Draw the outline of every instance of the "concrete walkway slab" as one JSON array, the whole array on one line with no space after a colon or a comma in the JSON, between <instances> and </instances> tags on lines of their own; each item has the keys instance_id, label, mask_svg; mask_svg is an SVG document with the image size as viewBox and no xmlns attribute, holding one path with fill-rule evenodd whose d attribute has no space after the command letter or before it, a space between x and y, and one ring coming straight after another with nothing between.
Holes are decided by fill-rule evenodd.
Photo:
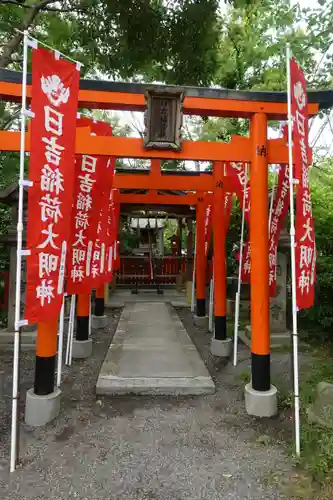
<instances>
[{"instance_id":1,"label":"concrete walkway slab","mask_svg":"<svg viewBox=\"0 0 333 500\"><path fill-rule=\"evenodd\" d=\"M173 308L162 302L139 302L125 304L117 329L100 372L96 387L96 394L101 395L128 394L190 395L209 394L215 392L215 387L206 367Z\"/></svg>"}]
</instances>

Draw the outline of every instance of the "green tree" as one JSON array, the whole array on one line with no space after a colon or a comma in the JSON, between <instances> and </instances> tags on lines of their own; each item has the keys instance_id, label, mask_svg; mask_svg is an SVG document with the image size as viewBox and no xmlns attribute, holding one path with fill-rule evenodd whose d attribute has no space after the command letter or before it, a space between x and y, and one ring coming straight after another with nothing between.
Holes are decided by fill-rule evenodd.
<instances>
[{"instance_id":1,"label":"green tree","mask_svg":"<svg viewBox=\"0 0 333 500\"><path fill-rule=\"evenodd\" d=\"M40 0L21 1L17 0L0 0L3 5L0 12L0 44L2 48L0 56L0 67L20 67L21 54L20 45L22 34L14 30L29 29L30 34L84 63L83 72L96 75L101 72L115 78L136 79L143 77L147 80L157 79L171 83L192 84L208 84L215 69L216 51L218 44L217 14L218 4L217 0L81 0L64 0L60 1Z\"/></svg>"},{"instance_id":2,"label":"green tree","mask_svg":"<svg viewBox=\"0 0 333 500\"><path fill-rule=\"evenodd\" d=\"M223 88L242 90L263 90L286 91L286 44L290 43L292 51L305 72L310 88L329 88L332 84L333 53L331 49L333 45L333 34L330 28L333 22L333 2L321 2L312 8L300 8L301 1L291 7L289 0L236 0L225 2L227 5L220 15L220 40L217 64L212 83ZM248 134L248 120L211 118L202 120L197 119L194 128L195 135L205 140L229 140L232 134Z\"/></svg>"},{"instance_id":3,"label":"green tree","mask_svg":"<svg viewBox=\"0 0 333 500\"><path fill-rule=\"evenodd\" d=\"M331 82L332 60L332 55L329 50L333 42L333 35L329 27L333 19L333 2L325 2L321 5L309 8L300 8L301 1L291 7L289 0L262 0L228 2L231 4L221 16L221 38L219 55L221 62L214 82L228 88L235 89L286 90L286 43L290 43L292 51L305 72L313 87L320 87L329 86Z\"/></svg>"}]
</instances>

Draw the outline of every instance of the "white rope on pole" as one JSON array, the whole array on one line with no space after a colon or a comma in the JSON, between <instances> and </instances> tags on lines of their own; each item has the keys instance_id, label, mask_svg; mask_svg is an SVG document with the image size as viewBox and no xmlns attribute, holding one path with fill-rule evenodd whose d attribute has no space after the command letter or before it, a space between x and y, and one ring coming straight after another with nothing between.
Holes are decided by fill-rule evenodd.
<instances>
[{"instance_id":1,"label":"white rope on pole","mask_svg":"<svg viewBox=\"0 0 333 500\"><path fill-rule=\"evenodd\" d=\"M191 312L194 313L195 309L195 288L196 268L196 262L197 242L197 226L196 229L195 243L194 252L194 257L192 273L192 281L191 300Z\"/></svg>"},{"instance_id":2,"label":"white rope on pole","mask_svg":"<svg viewBox=\"0 0 333 500\"><path fill-rule=\"evenodd\" d=\"M209 332L213 332L213 321L214 313L213 315L214 309L214 263L213 266L213 270L212 277L210 281L210 288L209 307L209 323L208 330Z\"/></svg>"},{"instance_id":3,"label":"white rope on pole","mask_svg":"<svg viewBox=\"0 0 333 500\"><path fill-rule=\"evenodd\" d=\"M72 362L72 358L73 344L74 336L75 316L76 296L75 294L73 297L72 315L71 320L71 327L70 331L71 331L70 337L69 350L69 366L71 366Z\"/></svg>"},{"instance_id":4,"label":"white rope on pole","mask_svg":"<svg viewBox=\"0 0 333 500\"><path fill-rule=\"evenodd\" d=\"M294 180L293 176L292 129L293 123L291 109L291 79L290 64L291 54L290 45L287 44L286 56L287 60L287 80L288 84L287 88L288 96L288 141L289 163L290 206L290 233L291 255L292 287L293 335L292 333L293 343L293 364L294 386L294 400L295 422L295 445L296 455L300 457L300 419L299 384L298 351L297 313L296 286L296 270L295 247L295 225L294 202Z\"/></svg>"},{"instance_id":5,"label":"white rope on pole","mask_svg":"<svg viewBox=\"0 0 333 500\"><path fill-rule=\"evenodd\" d=\"M65 364L68 365L69 357L69 350L70 332L70 326L72 311L72 297L71 295L70 309L68 321L67 338L66 347L65 360Z\"/></svg>"},{"instance_id":6,"label":"white rope on pole","mask_svg":"<svg viewBox=\"0 0 333 500\"><path fill-rule=\"evenodd\" d=\"M12 406L11 439L10 466L10 472L15 472L16 464L18 457L18 409L19 387L19 369L20 347L20 310L21 288L22 276L21 278L22 258L22 244L23 222L24 185L25 138L26 116L27 65L28 47L28 40L27 33L25 30L23 40L23 65L22 88L21 115L20 140L19 184L18 216L17 233L17 248L15 304L15 322L14 345L13 368Z\"/></svg>"},{"instance_id":7,"label":"white rope on pole","mask_svg":"<svg viewBox=\"0 0 333 500\"><path fill-rule=\"evenodd\" d=\"M243 194L243 200L241 228L240 248L239 261L238 277L237 290L235 300L235 311L234 334L234 340L233 361L233 365L236 366L237 365L238 343L239 317L240 298L241 288L241 277L243 258L244 240L245 218L246 196L248 181L248 166L246 163L245 170L245 176Z\"/></svg>"},{"instance_id":8,"label":"white rope on pole","mask_svg":"<svg viewBox=\"0 0 333 500\"><path fill-rule=\"evenodd\" d=\"M61 384L62 368L63 348L64 324L65 302L65 295L64 295L60 314L59 325L58 345L57 364L57 380L56 384L59 388Z\"/></svg>"},{"instance_id":9,"label":"white rope on pole","mask_svg":"<svg viewBox=\"0 0 333 500\"><path fill-rule=\"evenodd\" d=\"M67 342L66 349L66 356L65 361L66 365L70 365L70 354L72 339L72 332L73 318L73 314L75 311L75 295L72 295L71 297L70 310L68 326Z\"/></svg>"}]
</instances>

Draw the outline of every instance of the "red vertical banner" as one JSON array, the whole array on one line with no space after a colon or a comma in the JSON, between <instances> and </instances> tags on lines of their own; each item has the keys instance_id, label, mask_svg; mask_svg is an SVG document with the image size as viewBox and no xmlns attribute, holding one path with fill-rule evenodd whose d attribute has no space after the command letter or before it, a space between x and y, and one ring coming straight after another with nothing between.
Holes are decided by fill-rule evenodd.
<instances>
[{"instance_id":1,"label":"red vertical banner","mask_svg":"<svg viewBox=\"0 0 333 500\"><path fill-rule=\"evenodd\" d=\"M227 193L229 192L225 193L225 201L224 205L225 213L225 230L226 236L228 231L229 226L231 213L232 209L233 193Z\"/></svg>"},{"instance_id":2,"label":"red vertical banner","mask_svg":"<svg viewBox=\"0 0 333 500\"><path fill-rule=\"evenodd\" d=\"M276 280L277 258L277 254L278 242L281 230L289 208L289 165L281 166L278 175L278 181L273 204L269 234L269 278L270 296L275 296L276 292Z\"/></svg>"},{"instance_id":3,"label":"red vertical banner","mask_svg":"<svg viewBox=\"0 0 333 500\"><path fill-rule=\"evenodd\" d=\"M314 300L315 266L316 262L315 236L309 180L309 146L308 101L306 83L304 74L293 57L290 62L291 84L291 109L293 124L293 146L295 170L294 177L298 182L296 189L296 224L295 241L296 245L295 249L296 267L296 298L297 308L300 309L312 307Z\"/></svg>"},{"instance_id":4,"label":"red vertical banner","mask_svg":"<svg viewBox=\"0 0 333 500\"><path fill-rule=\"evenodd\" d=\"M250 243L249 241L245 243L244 242L243 251L242 261L241 276L241 282L244 283L250 283L251 267L251 256L250 247Z\"/></svg>"},{"instance_id":5,"label":"red vertical banner","mask_svg":"<svg viewBox=\"0 0 333 500\"><path fill-rule=\"evenodd\" d=\"M205 218L205 254L207 259L211 238L212 237L213 225L212 212L213 208L211 204L206 207ZM229 225L232 207L232 203L233 193L225 193L224 198L224 216L225 232L227 235Z\"/></svg>"},{"instance_id":6,"label":"red vertical banner","mask_svg":"<svg viewBox=\"0 0 333 500\"><path fill-rule=\"evenodd\" d=\"M229 162L227 165L227 173L233 181L236 194L242 211L244 210L244 216L248 226L250 225L250 185L246 170L246 165L241 163L233 163ZM249 283L250 281L251 264L250 257L250 241L244 243L242 258L241 281L244 283Z\"/></svg>"},{"instance_id":7,"label":"red vertical banner","mask_svg":"<svg viewBox=\"0 0 333 500\"><path fill-rule=\"evenodd\" d=\"M230 177L232 182L234 186L234 188L237 193L241 193L241 192L244 187L244 186L246 179L245 164L243 163L228 162L225 164L226 168L226 175Z\"/></svg>"},{"instance_id":8,"label":"red vertical banner","mask_svg":"<svg viewBox=\"0 0 333 500\"><path fill-rule=\"evenodd\" d=\"M112 162L107 156L99 156L83 155L76 158L76 172L74 188L74 203L72 208L70 249L67 260L68 271L67 290L68 294L88 293L92 290L96 276L100 274L100 265L104 266L104 259L96 264L98 252L95 247L99 229L101 213L105 208L103 204L105 200L105 192L112 181L113 171L110 175L110 166ZM111 135L111 127L105 123L91 122L91 132L96 135L102 136Z\"/></svg>"},{"instance_id":9,"label":"red vertical banner","mask_svg":"<svg viewBox=\"0 0 333 500\"><path fill-rule=\"evenodd\" d=\"M120 212L120 204L118 200L116 199L114 203L114 269L117 270L120 268L120 247L119 234ZM119 194L119 190L115 190L115 198Z\"/></svg>"},{"instance_id":10,"label":"red vertical banner","mask_svg":"<svg viewBox=\"0 0 333 500\"><path fill-rule=\"evenodd\" d=\"M244 208L244 217L249 227L250 220L250 184L247 178L246 165L242 163L228 162L226 164L226 173L230 178L233 184L234 190L239 201L242 212ZM250 242L244 242L241 274L241 281L247 284L250 280L250 272L251 268L250 255ZM246 184L246 189L244 194L245 182ZM240 254L238 251L238 259Z\"/></svg>"},{"instance_id":11,"label":"red vertical banner","mask_svg":"<svg viewBox=\"0 0 333 500\"><path fill-rule=\"evenodd\" d=\"M70 221L67 211L72 205L73 195L76 121L80 70L68 61L55 58L54 53L39 48L32 51L32 98L31 107L34 114L31 125L31 149L29 171L29 178L32 184L28 192L28 210L27 249L31 252L27 259L27 277L25 317L30 323L51 321L57 319L62 305L66 256L70 231Z\"/></svg>"},{"instance_id":12,"label":"red vertical banner","mask_svg":"<svg viewBox=\"0 0 333 500\"><path fill-rule=\"evenodd\" d=\"M108 207L107 222L107 237L108 241L107 246L107 269L106 282L110 282L112 280L113 272L115 268L115 252L114 248L115 236L115 198L117 190L111 188Z\"/></svg>"},{"instance_id":13,"label":"red vertical banner","mask_svg":"<svg viewBox=\"0 0 333 500\"><path fill-rule=\"evenodd\" d=\"M205 212L205 255L207 259L211 239L212 231L212 205L207 205Z\"/></svg>"},{"instance_id":14,"label":"red vertical banner","mask_svg":"<svg viewBox=\"0 0 333 500\"><path fill-rule=\"evenodd\" d=\"M103 282L111 282L114 272L120 268L120 259L119 242L118 237L119 227L120 205L118 200L119 190L112 188L110 194L108 213L107 222L108 220L107 237L107 266L106 273L103 278Z\"/></svg>"},{"instance_id":15,"label":"red vertical banner","mask_svg":"<svg viewBox=\"0 0 333 500\"><path fill-rule=\"evenodd\" d=\"M230 178L233 184L236 195L240 203L242 211L244 202L245 202L245 220L249 226L250 202L250 186L248 178L247 181L245 195L245 201L244 200L244 188L246 180L246 165L242 163L226 162L226 173Z\"/></svg>"},{"instance_id":16,"label":"red vertical banner","mask_svg":"<svg viewBox=\"0 0 333 500\"><path fill-rule=\"evenodd\" d=\"M115 190L111 188L108 205L107 220L107 258L106 273L106 277L105 282L111 282L114 269L114 225L115 227L114 220L114 202Z\"/></svg>"},{"instance_id":17,"label":"red vertical banner","mask_svg":"<svg viewBox=\"0 0 333 500\"><path fill-rule=\"evenodd\" d=\"M107 165L107 174L104 188L100 195L101 197L101 206L97 230L97 235L94 244L92 262L92 287L96 288L100 286L108 280L108 271L110 264L110 258L109 219L110 199L112 195L112 191L113 177L115 169L115 158L109 158ZM113 220L111 225L114 225Z\"/></svg>"}]
</instances>

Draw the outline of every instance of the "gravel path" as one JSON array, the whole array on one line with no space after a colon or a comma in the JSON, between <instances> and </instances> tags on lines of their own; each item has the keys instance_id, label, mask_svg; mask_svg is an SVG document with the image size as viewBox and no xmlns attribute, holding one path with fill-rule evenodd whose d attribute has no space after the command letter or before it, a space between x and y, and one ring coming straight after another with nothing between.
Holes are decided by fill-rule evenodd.
<instances>
[{"instance_id":1,"label":"gravel path","mask_svg":"<svg viewBox=\"0 0 333 500\"><path fill-rule=\"evenodd\" d=\"M236 372L230 364L212 359L208 354L209 336L194 326L188 309L180 309L178 313L206 363L216 383L217 392L213 395L195 398L148 398L138 397L95 399L95 386L99 370L119 318L120 310L113 310L110 314L107 332L93 333L94 346L93 355L88 361L77 361L64 373L62 409L60 418L42 429L33 429L21 424L21 447L22 463L17 472L10 476L8 470L11 379L8 375L5 400L0 405L0 497L4 500L29 499L50 499L167 500L225 500L229 499L254 500L286 499L272 478L291 475L292 469L282 444L282 439L291 439L291 424L282 416L267 422L260 422L247 416L244 410L242 383L238 375L248 368L248 349L241 349L241 360ZM33 354L23 352L22 369L22 396L32 386L33 368ZM10 353L0 353L0 364L10 376L12 358ZM286 372L285 359L277 371Z\"/></svg>"}]
</instances>

